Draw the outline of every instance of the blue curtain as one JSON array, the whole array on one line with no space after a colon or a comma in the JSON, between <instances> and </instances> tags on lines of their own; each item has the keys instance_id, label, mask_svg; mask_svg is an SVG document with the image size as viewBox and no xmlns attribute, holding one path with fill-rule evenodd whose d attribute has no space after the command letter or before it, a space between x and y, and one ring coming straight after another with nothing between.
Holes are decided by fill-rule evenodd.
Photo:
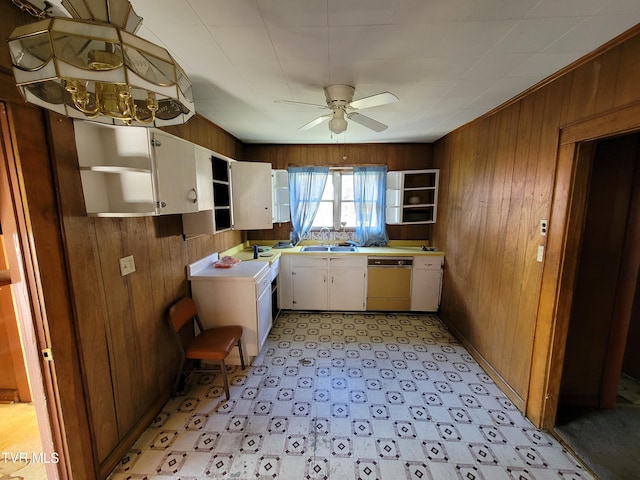
<instances>
[{"instance_id":1,"label":"blue curtain","mask_svg":"<svg viewBox=\"0 0 640 480\"><path fill-rule=\"evenodd\" d=\"M388 239L385 223L386 174L387 170L386 166L371 166L369 167L354 167L353 173L354 177L354 198L356 218L356 236L359 244L363 246L386 246Z\"/></svg>"},{"instance_id":2,"label":"blue curtain","mask_svg":"<svg viewBox=\"0 0 640 480\"><path fill-rule=\"evenodd\" d=\"M291 219L293 231L291 240L294 245L300 242L309 231L318 210L329 172L329 167L289 167L289 187L290 199Z\"/></svg>"}]
</instances>

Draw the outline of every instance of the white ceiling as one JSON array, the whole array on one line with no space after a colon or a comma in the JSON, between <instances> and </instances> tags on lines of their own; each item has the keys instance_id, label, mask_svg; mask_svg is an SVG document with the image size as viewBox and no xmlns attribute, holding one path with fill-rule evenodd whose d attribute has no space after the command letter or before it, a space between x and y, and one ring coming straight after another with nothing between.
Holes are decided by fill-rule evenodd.
<instances>
[{"instance_id":1,"label":"white ceiling","mask_svg":"<svg viewBox=\"0 0 640 480\"><path fill-rule=\"evenodd\" d=\"M144 20L137 34L168 49L192 79L196 111L246 143L352 143L375 142L431 142L497 106L640 22L640 0L130 0L135 10ZM326 123L300 133L298 127L329 111L273 102L283 99L324 105L323 87L330 84L347 84L355 86L354 100L385 91L395 93L400 103L365 109L362 113L390 126L379 134L351 121L345 133L332 135Z\"/></svg>"}]
</instances>

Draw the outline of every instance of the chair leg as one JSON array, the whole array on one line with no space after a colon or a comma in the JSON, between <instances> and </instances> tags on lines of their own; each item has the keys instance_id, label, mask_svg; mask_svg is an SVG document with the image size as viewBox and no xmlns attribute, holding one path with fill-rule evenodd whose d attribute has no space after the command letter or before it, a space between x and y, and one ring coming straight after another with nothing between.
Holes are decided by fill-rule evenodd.
<instances>
[{"instance_id":1,"label":"chair leg","mask_svg":"<svg viewBox=\"0 0 640 480\"><path fill-rule=\"evenodd\" d=\"M241 339L239 339L237 345L237 347L239 351L239 355L240 357L242 370L245 370L245 364L242 346Z\"/></svg>"},{"instance_id":2,"label":"chair leg","mask_svg":"<svg viewBox=\"0 0 640 480\"><path fill-rule=\"evenodd\" d=\"M228 380L227 376L226 367L224 361L225 360L220 360L220 368L221 368L225 391L227 400L230 400L230 392Z\"/></svg>"},{"instance_id":3,"label":"chair leg","mask_svg":"<svg viewBox=\"0 0 640 480\"><path fill-rule=\"evenodd\" d=\"M172 393L174 397L177 393L181 378L183 374L183 371L185 363L185 359L186 358L182 357L180 363L178 371L175 378Z\"/></svg>"}]
</instances>

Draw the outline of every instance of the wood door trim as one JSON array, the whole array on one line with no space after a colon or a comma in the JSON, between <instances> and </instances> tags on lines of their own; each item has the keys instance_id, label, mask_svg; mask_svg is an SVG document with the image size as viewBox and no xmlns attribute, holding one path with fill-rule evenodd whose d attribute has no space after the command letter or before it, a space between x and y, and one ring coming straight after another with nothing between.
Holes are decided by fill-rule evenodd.
<instances>
[{"instance_id":1,"label":"wood door trim","mask_svg":"<svg viewBox=\"0 0 640 480\"><path fill-rule=\"evenodd\" d=\"M40 359L40 350L47 345L43 335L41 310L35 278L35 270L30 241L30 228L21 190L19 159L16 154L17 149L14 142L13 120L4 101L0 101L0 137L2 181L7 189L3 196L7 203L3 208L6 212L2 219L4 228L11 237L15 236L18 245L6 251L9 260L15 299L16 319L21 325L22 334L25 338L24 347L24 357L30 359ZM67 479L66 468L67 457L65 443L61 433L62 428L58 420L60 409L52 379L52 371L45 369L41 363L38 367L34 366L35 362L25 362L30 376L30 385L33 397L37 399L34 405L44 452L49 459L54 452L59 455L59 465L50 464L46 465L47 475L53 475L57 478Z\"/></svg>"},{"instance_id":2,"label":"wood door trim","mask_svg":"<svg viewBox=\"0 0 640 480\"><path fill-rule=\"evenodd\" d=\"M7 166L18 225L17 231L25 267L24 272L27 291L24 295L25 309L30 310L37 336L36 355L40 358L40 348L51 346L54 350L55 362L41 362L42 377L47 400L46 406L53 437L48 443L59 455L59 464L47 464L47 469L56 468L60 479L93 478L97 475L88 424L87 411L71 314L69 310L68 284L60 257L60 235L50 233L59 230L58 208L51 170L50 146L47 142L47 125L40 108L7 101L8 119L1 122L3 142L1 146L12 159ZM29 158L29 169L22 168L21 160ZM5 105L4 91L0 90L0 101ZM52 320L56 325L52 331L48 327ZM35 248L45 253L38 257Z\"/></svg>"},{"instance_id":3,"label":"wood door trim","mask_svg":"<svg viewBox=\"0 0 640 480\"><path fill-rule=\"evenodd\" d=\"M585 169L578 167L593 155L592 146L579 143L633 132L640 131L640 101L630 104L561 128L549 230L547 239L545 263L543 268L540 299L538 305L538 313L535 331L532 363L526 414L536 426L551 430L555 425L563 362L571 310L571 303L578 258L578 250L585 205L584 197L588 183L584 175Z\"/></svg>"},{"instance_id":4,"label":"wood door trim","mask_svg":"<svg viewBox=\"0 0 640 480\"><path fill-rule=\"evenodd\" d=\"M603 114L590 117L574 123L568 124L561 128L560 137L560 144L564 145L598 139L633 132L640 129L640 102L635 102L619 108L613 109Z\"/></svg>"}]
</instances>

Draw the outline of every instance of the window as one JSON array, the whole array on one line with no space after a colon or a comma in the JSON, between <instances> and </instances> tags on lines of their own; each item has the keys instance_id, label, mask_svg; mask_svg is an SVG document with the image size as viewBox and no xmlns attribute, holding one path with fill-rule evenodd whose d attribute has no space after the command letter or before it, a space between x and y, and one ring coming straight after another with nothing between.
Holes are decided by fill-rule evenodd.
<instances>
[{"instance_id":1,"label":"window","mask_svg":"<svg viewBox=\"0 0 640 480\"><path fill-rule=\"evenodd\" d=\"M356 228L356 219L354 202L353 173L351 170L330 170L329 174L318 211L311 228L317 229L323 227L327 227L337 230L343 228Z\"/></svg>"}]
</instances>

